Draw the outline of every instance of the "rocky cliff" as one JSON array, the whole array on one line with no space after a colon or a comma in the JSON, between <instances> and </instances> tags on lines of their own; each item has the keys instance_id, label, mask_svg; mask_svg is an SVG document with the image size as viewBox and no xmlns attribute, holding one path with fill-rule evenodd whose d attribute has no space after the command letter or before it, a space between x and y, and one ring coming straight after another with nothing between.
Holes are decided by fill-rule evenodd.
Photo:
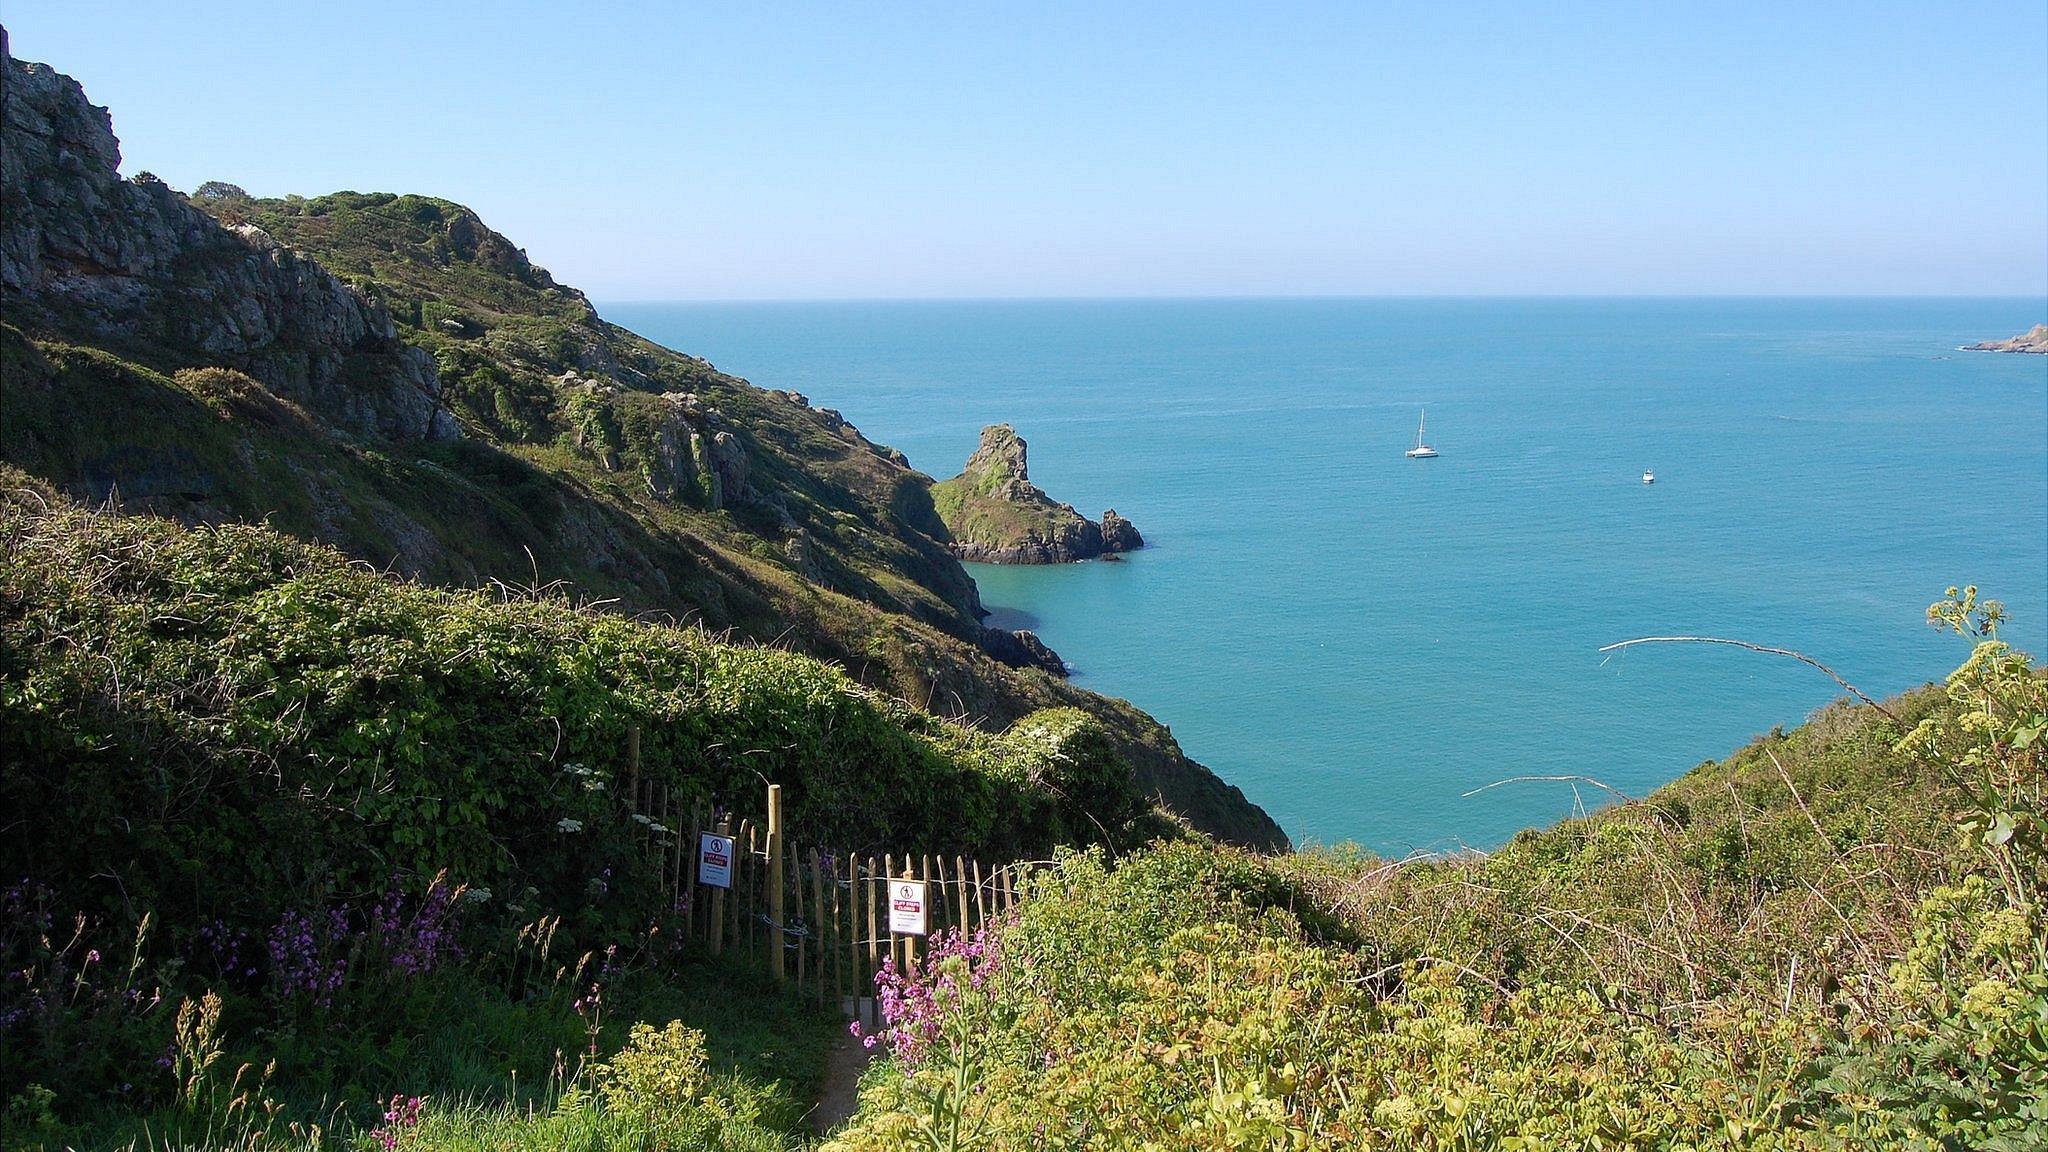
<instances>
[{"instance_id":1,"label":"rocky cliff","mask_svg":"<svg viewBox=\"0 0 2048 1152\"><path fill-rule=\"evenodd\" d=\"M149 177L122 178L110 118L71 80L48 68L0 57L5 139L0 141L0 458L82 500L194 522L260 521L426 583L506 589L553 588L624 611L690 621L741 642L775 643L838 663L859 679L925 709L996 731L1042 707L1080 707L1104 726L1153 798L1207 832L1256 847L1284 847L1286 836L1237 790L1185 756L1167 730L1135 707L1067 685L1043 644L983 627L977 593L933 504L931 480L832 412L790 392L763 390L613 325L465 207L429 197L350 193L267 201L215 183L188 199Z\"/></svg>"},{"instance_id":2,"label":"rocky cliff","mask_svg":"<svg viewBox=\"0 0 2048 1152\"><path fill-rule=\"evenodd\" d=\"M1965 350L2019 353L2048 354L2048 324L2036 324L2027 333L2005 340L1982 342L1965 346Z\"/></svg>"},{"instance_id":3,"label":"rocky cliff","mask_svg":"<svg viewBox=\"0 0 2048 1152\"><path fill-rule=\"evenodd\" d=\"M1054 501L1029 481L1027 444L1009 424L997 424L982 429L979 446L958 476L934 486L933 501L952 536L954 552L964 560L1008 564L1044 564L1072 562L1130 551L1144 547L1138 530L1112 508L1100 522L1089 520L1071 505Z\"/></svg>"},{"instance_id":4,"label":"rocky cliff","mask_svg":"<svg viewBox=\"0 0 2048 1152\"><path fill-rule=\"evenodd\" d=\"M255 227L226 228L147 173L126 181L119 175L120 153L107 110L90 104L77 83L43 65L14 62L0 31L0 85L4 85L0 188L8 209L0 223L0 293L9 323L44 327L98 343L185 350L196 362L233 366L349 431L406 440L450 439L460 435L455 421L441 408L434 364L422 351L401 342L385 310Z\"/></svg>"}]
</instances>

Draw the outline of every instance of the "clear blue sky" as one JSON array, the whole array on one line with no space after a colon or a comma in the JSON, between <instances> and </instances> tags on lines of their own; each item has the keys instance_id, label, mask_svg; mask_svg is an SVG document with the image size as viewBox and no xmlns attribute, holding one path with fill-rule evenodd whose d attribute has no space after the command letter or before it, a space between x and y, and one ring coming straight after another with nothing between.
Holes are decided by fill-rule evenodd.
<instances>
[{"instance_id":1,"label":"clear blue sky","mask_svg":"<svg viewBox=\"0 0 2048 1152\"><path fill-rule=\"evenodd\" d=\"M196 3L9 0L4 15L17 57L52 63L113 109L129 172L149 169L181 188L225 178L263 195L352 189L430 192L469 204L559 276L603 299L1280 294L1817 293L2048 295L2048 3L1511 4L722 4Z\"/></svg>"}]
</instances>

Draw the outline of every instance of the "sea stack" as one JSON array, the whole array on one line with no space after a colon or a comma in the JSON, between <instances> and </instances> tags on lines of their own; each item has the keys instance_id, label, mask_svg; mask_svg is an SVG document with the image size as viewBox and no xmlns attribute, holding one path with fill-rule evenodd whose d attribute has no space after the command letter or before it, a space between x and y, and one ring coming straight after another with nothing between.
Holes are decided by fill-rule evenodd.
<instances>
[{"instance_id":1,"label":"sea stack","mask_svg":"<svg viewBox=\"0 0 2048 1152\"><path fill-rule=\"evenodd\" d=\"M952 549L962 560L1009 564L1042 564L1065 563L1136 550L1144 545L1137 528L1112 509L1098 522L1086 518L1071 505L1055 501L1029 481L1026 443L1008 423L983 428L979 445L960 474L933 487L933 500L952 537Z\"/></svg>"}]
</instances>

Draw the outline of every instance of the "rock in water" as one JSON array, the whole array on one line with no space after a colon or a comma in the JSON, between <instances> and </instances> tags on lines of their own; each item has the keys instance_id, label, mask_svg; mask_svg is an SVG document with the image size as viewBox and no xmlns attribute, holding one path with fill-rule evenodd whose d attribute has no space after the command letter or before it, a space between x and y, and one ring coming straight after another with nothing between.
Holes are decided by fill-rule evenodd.
<instances>
[{"instance_id":1,"label":"rock in water","mask_svg":"<svg viewBox=\"0 0 2048 1152\"><path fill-rule=\"evenodd\" d=\"M2048 354L2048 324L2036 324L2027 333L2006 340L1982 342L1965 346L1965 350L2019 353Z\"/></svg>"},{"instance_id":2,"label":"rock in water","mask_svg":"<svg viewBox=\"0 0 2048 1152\"><path fill-rule=\"evenodd\" d=\"M1110 509L1104 512L1101 524L1105 553L1118 553L1134 551L1144 547L1144 541L1133 524L1118 514L1116 510Z\"/></svg>"},{"instance_id":3,"label":"rock in water","mask_svg":"<svg viewBox=\"0 0 2048 1152\"><path fill-rule=\"evenodd\" d=\"M960 475L933 486L933 502L951 535L954 552L964 560L1011 564L1046 564L1078 561L1141 548L1144 542L1133 525L1111 509L1100 524L1081 515L1072 505L1055 501L1029 481L1027 444L1009 424L997 424L983 428L979 445Z\"/></svg>"},{"instance_id":4,"label":"rock in water","mask_svg":"<svg viewBox=\"0 0 2048 1152\"><path fill-rule=\"evenodd\" d=\"M981 645L984 651L1002 663L1016 668L1037 668L1064 679L1069 674L1064 659L1029 630L1010 631L991 627L984 629Z\"/></svg>"}]
</instances>

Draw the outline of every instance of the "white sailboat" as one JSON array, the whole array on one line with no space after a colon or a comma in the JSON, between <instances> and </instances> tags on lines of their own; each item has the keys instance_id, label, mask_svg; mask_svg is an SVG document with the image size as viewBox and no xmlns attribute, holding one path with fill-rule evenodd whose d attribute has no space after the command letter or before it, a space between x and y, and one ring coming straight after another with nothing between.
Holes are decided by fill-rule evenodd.
<instances>
[{"instance_id":1,"label":"white sailboat","mask_svg":"<svg viewBox=\"0 0 2048 1152\"><path fill-rule=\"evenodd\" d=\"M1652 484L1656 481L1654 471L1647 469L1642 473L1642 483L1646 484Z\"/></svg>"},{"instance_id":2,"label":"white sailboat","mask_svg":"<svg viewBox=\"0 0 2048 1152\"><path fill-rule=\"evenodd\" d=\"M1404 454L1409 458L1434 458L1439 455L1437 451L1426 443L1424 439L1424 426L1426 422L1426 409L1419 420L1415 445Z\"/></svg>"}]
</instances>

